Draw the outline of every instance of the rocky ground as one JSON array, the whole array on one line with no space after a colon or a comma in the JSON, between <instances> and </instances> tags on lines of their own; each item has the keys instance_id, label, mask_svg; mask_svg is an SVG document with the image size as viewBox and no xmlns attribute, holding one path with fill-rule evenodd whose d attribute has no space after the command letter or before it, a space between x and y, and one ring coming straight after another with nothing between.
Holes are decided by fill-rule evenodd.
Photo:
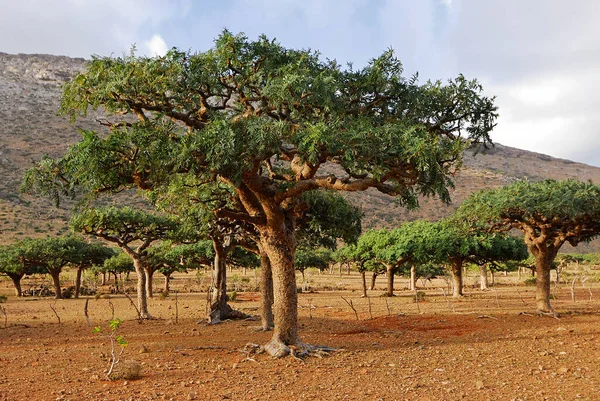
<instances>
[{"instance_id":1,"label":"rocky ground","mask_svg":"<svg viewBox=\"0 0 600 401\"><path fill-rule=\"evenodd\" d=\"M265 344L271 334L254 331L255 321L229 321L212 327L198 321L205 306L205 294L183 294L150 300L150 310L158 319L138 324L128 300L122 297L89 299L89 314L93 325L106 325L111 316L110 302L114 306L115 316L125 320L119 331L129 343L122 358L142 367L139 378L109 381L104 378L110 347L108 339L92 332L83 315L85 300L15 299L1 305L6 313L0 319L0 400L317 400L597 400L600 387L599 303L600 289L576 289L574 303L568 284L554 289L554 305L563 315L558 319L534 316L533 288L529 287L503 286L486 293L468 289L467 296L459 300L445 298L439 288L427 288L424 301L415 304L409 292L398 291L399 296L389 299L376 296L381 292L372 292L370 299L360 298L354 291L305 293L299 295L301 337L306 342L339 348L329 357L297 360L290 357L278 360L254 352L247 344ZM258 294L241 292L233 306L248 313L256 313ZM342 296L353 303L357 316L343 300Z\"/></svg>"}]
</instances>

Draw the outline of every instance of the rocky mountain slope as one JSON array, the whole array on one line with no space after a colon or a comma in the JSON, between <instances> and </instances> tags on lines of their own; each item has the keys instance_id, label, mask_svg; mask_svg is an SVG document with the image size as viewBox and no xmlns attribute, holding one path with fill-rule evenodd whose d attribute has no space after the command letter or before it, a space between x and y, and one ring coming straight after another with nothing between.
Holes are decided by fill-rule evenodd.
<instances>
[{"instance_id":1,"label":"rocky mountain slope","mask_svg":"<svg viewBox=\"0 0 600 401\"><path fill-rule=\"evenodd\" d=\"M79 139L78 128L90 129L99 127L94 120L97 116L92 115L71 125L66 118L57 115L60 96L60 86L85 68L85 60L60 56L40 55L11 55L0 52L0 243L11 242L21 237L51 234L59 234L66 231L66 222L70 213L68 208L57 209L46 200L20 195L18 189L24 171L45 154L58 157ZM485 188L498 187L520 179L538 180L546 178L564 179L571 178L600 184L600 168L496 144L494 148L478 155L466 154L464 167L455 178L456 187L452 192L452 204L446 205L434 199L423 199L419 210L408 211L396 204L392 198L373 190L346 194L352 202L362 207L365 213L364 227L393 227L404 221L423 218L438 219L448 215L472 192ZM593 244L593 250L600 247Z\"/></svg>"}]
</instances>

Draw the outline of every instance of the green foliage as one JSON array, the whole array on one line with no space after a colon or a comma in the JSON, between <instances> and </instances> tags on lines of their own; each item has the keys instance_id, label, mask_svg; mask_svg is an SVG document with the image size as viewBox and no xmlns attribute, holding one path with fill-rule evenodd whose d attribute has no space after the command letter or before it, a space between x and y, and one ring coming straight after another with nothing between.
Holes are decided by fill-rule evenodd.
<instances>
[{"instance_id":1,"label":"green foliage","mask_svg":"<svg viewBox=\"0 0 600 401\"><path fill-rule=\"evenodd\" d=\"M600 234L600 188L592 184L571 180L562 181L546 180L536 183L518 182L500 189L484 191L475 194L462 204L457 213L458 218L469 221L473 225L482 225L498 230L507 230L513 228L518 228L524 231L528 229L532 230L531 234L525 237L539 237L544 229L544 235L549 244L557 240L558 249L566 239L574 246L581 241L588 241Z\"/></svg>"},{"instance_id":2,"label":"green foliage","mask_svg":"<svg viewBox=\"0 0 600 401\"><path fill-rule=\"evenodd\" d=\"M130 272L134 270L133 262L130 256L125 253L121 251L116 253L114 256L105 260L102 265L98 265L94 266L94 272L117 274Z\"/></svg>"},{"instance_id":3,"label":"green foliage","mask_svg":"<svg viewBox=\"0 0 600 401\"><path fill-rule=\"evenodd\" d=\"M319 249L305 248L299 248L296 253L295 258L295 264L296 270L303 271L308 268L312 267L322 271L326 269L329 265L332 260L332 252L324 248Z\"/></svg>"},{"instance_id":4,"label":"green foliage","mask_svg":"<svg viewBox=\"0 0 600 401\"><path fill-rule=\"evenodd\" d=\"M4 303L7 302L8 298L6 295L0 295L0 303Z\"/></svg>"}]
</instances>

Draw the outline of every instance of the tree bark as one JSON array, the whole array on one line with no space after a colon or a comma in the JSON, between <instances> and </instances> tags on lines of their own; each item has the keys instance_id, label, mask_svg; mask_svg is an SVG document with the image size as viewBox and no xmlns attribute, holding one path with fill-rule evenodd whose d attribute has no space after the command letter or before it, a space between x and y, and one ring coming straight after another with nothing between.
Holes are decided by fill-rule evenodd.
<instances>
[{"instance_id":1,"label":"tree bark","mask_svg":"<svg viewBox=\"0 0 600 401\"><path fill-rule=\"evenodd\" d=\"M536 305L538 311L547 313L554 311L550 302L550 272L552 267L552 263L555 257L557 252L550 249L543 249L534 254L536 261Z\"/></svg>"},{"instance_id":2,"label":"tree bark","mask_svg":"<svg viewBox=\"0 0 600 401\"><path fill-rule=\"evenodd\" d=\"M378 275L376 272L373 272L371 278L370 289L372 292L375 288L376 279Z\"/></svg>"},{"instance_id":3,"label":"tree bark","mask_svg":"<svg viewBox=\"0 0 600 401\"><path fill-rule=\"evenodd\" d=\"M145 280L146 286L146 291L147 295L149 298L153 298L153 279L154 269L146 265L144 269L144 270L146 277L146 282Z\"/></svg>"},{"instance_id":4,"label":"tree bark","mask_svg":"<svg viewBox=\"0 0 600 401\"><path fill-rule=\"evenodd\" d=\"M140 315L140 319L151 319L152 317L149 312L147 303L146 282L146 278L145 269L141 260L137 257L133 257L133 264L136 272L137 278L137 290L138 308Z\"/></svg>"},{"instance_id":5,"label":"tree bark","mask_svg":"<svg viewBox=\"0 0 600 401\"><path fill-rule=\"evenodd\" d=\"M261 280L260 284L261 294L260 306L261 326L262 330L271 330L274 326L273 304L274 300L273 289L273 278L271 264L267 254L261 248L260 252L261 272Z\"/></svg>"},{"instance_id":6,"label":"tree bark","mask_svg":"<svg viewBox=\"0 0 600 401\"><path fill-rule=\"evenodd\" d=\"M488 290L488 283L487 264L482 264L484 265L480 265L480 289L483 290Z\"/></svg>"},{"instance_id":7,"label":"tree bark","mask_svg":"<svg viewBox=\"0 0 600 401\"><path fill-rule=\"evenodd\" d=\"M453 297L457 298L463 296L463 286L462 267L463 261L459 258L455 258L450 260L451 264L452 280L453 288Z\"/></svg>"},{"instance_id":8,"label":"tree bark","mask_svg":"<svg viewBox=\"0 0 600 401\"><path fill-rule=\"evenodd\" d=\"M164 284L164 288L163 290L165 294L169 294L170 290L170 281L171 273L167 274L164 274L165 278Z\"/></svg>"},{"instance_id":9,"label":"tree bark","mask_svg":"<svg viewBox=\"0 0 600 401\"><path fill-rule=\"evenodd\" d=\"M102 272L101 277L101 284L99 285L103 286L106 285L106 273L104 272Z\"/></svg>"},{"instance_id":10,"label":"tree bark","mask_svg":"<svg viewBox=\"0 0 600 401\"><path fill-rule=\"evenodd\" d=\"M24 275L25 274L21 274L7 273L13 283L13 284L15 288L15 295L18 297L22 297L22 293L21 280Z\"/></svg>"},{"instance_id":11,"label":"tree bark","mask_svg":"<svg viewBox=\"0 0 600 401\"><path fill-rule=\"evenodd\" d=\"M76 274L75 289L75 295L74 293L75 298L79 298L81 286L81 282L82 276L83 267L79 266Z\"/></svg>"},{"instance_id":12,"label":"tree bark","mask_svg":"<svg viewBox=\"0 0 600 401\"><path fill-rule=\"evenodd\" d=\"M51 271L50 274L52 278L56 294L55 298L58 299L63 299L62 293L59 276L60 276L60 271Z\"/></svg>"},{"instance_id":13,"label":"tree bark","mask_svg":"<svg viewBox=\"0 0 600 401\"><path fill-rule=\"evenodd\" d=\"M294 262L296 247L293 223L288 224L281 222L282 224L269 225L260 230L260 240L262 249L266 252L272 266L274 303L273 307L274 317L274 327L272 339L265 345L265 349L272 357L283 357L290 353L289 345L302 344L298 335L298 325L297 304L298 300Z\"/></svg>"},{"instance_id":14,"label":"tree bark","mask_svg":"<svg viewBox=\"0 0 600 401\"><path fill-rule=\"evenodd\" d=\"M385 295L389 297L393 297L394 295L394 280L395 270L393 265L386 266L387 285L387 289Z\"/></svg>"},{"instance_id":15,"label":"tree bark","mask_svg":"<svg viewBox=\"0 0 600 401\"><path fill-rule=\"evenodd\" d=\"M409 287L411 291L415 291L417 289L416 282L416 269L415 265L412 265L410 271L410 280Z\"/></svg>"},{"instance_id":16,"label":"tree bark","mask_svg":"<svg viewBox=\"0 0 600 401\"><path fill-rule=\"evenodd\" d=\"M366 271L364 270L361 271L362 285L362 297L366 298L367 297L368 297L367 291L366 278Z\"/></svg>"},{"instance_id":17,"label":"tree bark","mask_svg":"<svg viewBox=\"0 0 600 401\"><path fill-rule=\"evenodd\" d=\"M119 293L119 289L118 278L116 271L114 274L113 272L114 277L115 287L115 292L118 293Z\"/></svg>"}]
</instances>

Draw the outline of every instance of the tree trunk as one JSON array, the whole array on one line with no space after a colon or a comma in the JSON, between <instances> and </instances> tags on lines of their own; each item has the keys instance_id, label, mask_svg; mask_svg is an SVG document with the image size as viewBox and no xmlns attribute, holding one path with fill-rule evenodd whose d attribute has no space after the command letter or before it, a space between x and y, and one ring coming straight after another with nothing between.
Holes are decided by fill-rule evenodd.
<instances>
[{"instance_id":1,"label":"tree trunk","mask_svg":"<svg viewBox=\"0 0 600 401\"><path fill-rule=\"evenodd\" d=\"M145 269L142 261L137 257L133 257L133 263L137 277L137 290L138 308L140 315L140 319L150 319L152 318L148 310L147 300L146 285L146 278Z\"/></svg>"},{"instance_id":2,"label":"tree trunk","mask_svg":"<svg viewBox=\"0 0 600 401\"><path fill-rule=\"evenodd\" d=\"M370 290L373 291L375 288L376 279L378 275L376 272L373 272L372 274L370 286Z\"/></svg>"},{"instance_id":3,"label":"tree trunk","mask_svg":"<svg viewBox=\"0 0 600 401\"><path fill-rule=\"evenodd\" d=\"M75 298L79 298L81 286L81 282L82 276L83 267L80 266L77 271L76 275L75 288Z\"/></svg>"},{"instance_id":4,"label":"tree trunk","mask_svg":"<svg viewBox=\"0 0 600 401\"><path fill-rule=\"evenodd\" d=\"M482 264L484 265L480 265L480 289L483 290L488 290L488 285L487 264Z\"/></svg>"},{"instance_id":5,"label":"tree trunk","mask_svg":"<svg viewBox=\"0 0 600 401\"><path fill-rule=\"evenodd\" d=\"M272 357L283 357L290 353L289 345L297 345L302 344L298 335L298 319L297 306L298 300L294 262L296 247L293 222L289 222L289 226L282 221L280 225L270 225L260 230L260 240L262 249L266 252L272 267L274 304L273 303L274 321L273 336L269 343L265 345L265 349Z\"/></svg>"},{"instance_id":6,"label":"tree trunk","mask_svg":"<svg viewBox=\"0 0 600 401\"><path fill-rule=\"evenodd\" d=\"M453 297L457 298L463 296L463 288L462 265L462 259L458 258L451 260L452 281L453 287Z\"/></svg>"},{"instance_id":7,"label":"tree trunk","mask_svg":"<svg viewBox=\"0 0 600 401\"><path fill-rule=\"evenodd\" d=\"M18 297L22 297L22 293L21 280L24 275L25 274L21 274L7 273L13 283L13 284L15 288L15 295Z\"/></svg>"},{"instance_id":8,"label":"tree trunk","mask_svg":"<svg viewBox=\"0 0 600 401\"><path fill-rule=\"evenodd\" d=\"M415 265L412 265L410 271L410 280L409 287L411 291L415 291L417 289L416 282L416 269Z\"/></svg>"},{"instance_id":9,"label":"tree trunk","mask_svg":"<svg viewBox=\"0 0 600 401\"><path fill-rule=\"evenodd\" d=\"M103 286L106 285L106 273L104 272L102 272L101 277L101 284L99 285Z\"/></svg>"},{"instance_id":10,"label":"tree trunk","mask_svg":"<svg viewBox=\"0 0 600 401\"><path fill-rule=\"evenodd\" d=\"M261 294L260 306L261 326L262 330L270 330L274 327L273 304L274 300L273 289L273 278L271 264L267 254L261 248L260 252L261 272L261 280L260 284Z\"/></svg>"},{"instance_id":11,"label":"tree trunk","mask_svg":"<svg viewBox=\"0 0 600 401\"><path fill-rule=\"evenodd\" d=\"M115 287L115 293L117 293L118 295L119 291L118 278L116 271L114 274L113 272L114 277Z\"/></svg>"},{"instance_id":12,"label":"tree trunk","mask_svg":"<svg viewBox=\"0 0 600 401\"><path fill-rule=\"evenodd\" d=\"M351 273L351 264L349 263L347 263L347 275L350 275Z\"/></svg>"},{"instance_id":13,"label":"tree trunk","mask_svg":"<svg viewBox=\"0 0 600 401\"><path fill-rule=\"evenodd\" d=\"M394 280L395 270L392 264L388 266L386 266L387 284L387 290L385 295L389 297L393 297L394 295L393 290L394 292Z\"/></svg>"},{"instance_id":14,"label":"tree trunk","mask_svg":"<svg viewBox=\"0 0 600 401\"><path fill-rule=\"evenodd\" d=\"M364 270L361 271L362 285L362 297L368 297L367 291L366 278L366 271Z\"/></svg>"},{"instance_id":15,"label":"tree trunk","mask_svg":"<svg viewBox=\"0 0 600 401\"><path fill-rule=\"evenodd\" d=\"M226 257L233 245L231 237L227 236L223 241L217 238L213 238L213 246L215 251L215 255L213 265L213 270L210 294L208 316L208 321L212 324L216 324L226 319L244 318L248 316L241 312L235 310L227 303L228 299L226 279L227 273Z\"/></svg>"},{"instance_id":16,"label":"tree trunk","mask_svg":"<svg viewBox=\"0 0 600 401\"><path fill-rule=\"evenodd\" d=\"M145 266L144 271L146 278L145 285L146 283L146 291L147 295L149 298L153 298L153 279L154 269L149 267L150 266Z\"/></svg>"},{"instance_id":17,"label":"tree trunk","mask_svg":"<svg viewBox=\"0 0 600 401\"><path fill-rule=\"evenodd\" d=\"M536 259L536 302L537 310L541 312L552 312L554 311L550 303L550 272L552 267L552 263L555 257L557 252L545 249L537 252Z\"/></svg>"},{"instance_id":18,"label":"tree trunk","mask_svg":"<svg viewBox=\"0 0 600 401\"><path fill-rule=\"evenodd\" d=\"M50 274L52 278L54 287L56 294L55 298L58 299L63 299L62 293L59 276L60 276L60 271L51 271Z\"/></svg>"},{"instance_id":19,"label":"tree trunk","mask_svg":"<svg viewBox=\"0 0 600 401\"><path fill-rule=\"evenodd\" d=\"M169 294L170 290L170 283L171 273L167 273L169 274L164 274L165 278L163 291L165 295Z\"/></svg>"},{"instance_id":20,"label":"tree trunk","mask_svg":"<svg viewBox=\"0 0 600 401\"><path fill-rule=\"evenodd\" d=\"M492 278L491 283L492 284L490 285L495 286L495 274L493 269L490 270L491 280Z\"/></svg>"}]
</instances>

